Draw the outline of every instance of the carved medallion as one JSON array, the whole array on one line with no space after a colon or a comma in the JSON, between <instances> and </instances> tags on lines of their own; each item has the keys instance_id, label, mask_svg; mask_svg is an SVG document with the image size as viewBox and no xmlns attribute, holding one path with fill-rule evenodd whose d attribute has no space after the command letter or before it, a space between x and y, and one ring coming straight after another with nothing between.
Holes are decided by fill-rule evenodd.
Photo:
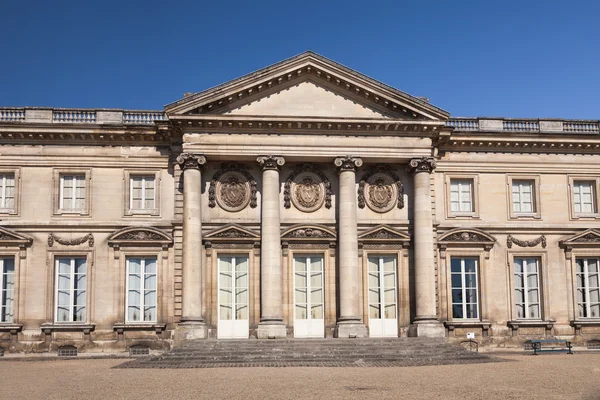
<instances>
[{"instance_id":1,"label":"carved medallion","mask_svg":"<svg viewBox=\"0 0 600 400\"><path fill-rule=\"evenodd\" d=\"M232 212L236 212L245 208L250 201L250 183L244 175L235 171L229 171L220 176L216 183L216 201L222 209Z\"/></svg>"},{"instance_id":2,"label":"carved medallion","mask_svg":"<svg viewBox=\"0 0 600 400\"><path fill-rule=\"evenodd\" d=\"M319 209L323 205L324 199L324 186L323 182L319 176L311 172L302 172L294 178L291 185L292 201L295 207L304 212L313 212Z\"/></svg>"},{"instance_id":3,"label":"carved medallion","mask_svg":"<svg viewBox=\"0 0 600 400\"><path fill-rule=\"evenodd\" d=\"M379 213L387 212L394 208L398 198L398 193L397 186L390 175L383 173L377 173L372 175L371 175L364 185L365 195L365 201L368 207L372 210Z\"/></svg>"}]
</instances>

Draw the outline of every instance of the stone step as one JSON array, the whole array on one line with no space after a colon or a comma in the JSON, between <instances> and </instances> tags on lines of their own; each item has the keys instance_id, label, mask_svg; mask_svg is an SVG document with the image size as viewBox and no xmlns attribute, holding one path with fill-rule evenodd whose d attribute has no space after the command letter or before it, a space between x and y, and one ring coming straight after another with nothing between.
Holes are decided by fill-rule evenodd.
<instances>
[{"instance_id":1,"label":"stone step","mask_svg":"<svg viewBox=\"0 0 600 400\"><path fill-rule=\"evenodd\" d=\"M123 366L143 368L197 368L225 366L229 367L236 366L345 366L358 365L362 366L450 364L454 363L485 362L491 361L488 356L468 351L460 346L449 344L446 339L398 338L396 339L299 339L277 340L204 340L191 341L162 355L133 361Z\"/></svg>"}]
</instances>

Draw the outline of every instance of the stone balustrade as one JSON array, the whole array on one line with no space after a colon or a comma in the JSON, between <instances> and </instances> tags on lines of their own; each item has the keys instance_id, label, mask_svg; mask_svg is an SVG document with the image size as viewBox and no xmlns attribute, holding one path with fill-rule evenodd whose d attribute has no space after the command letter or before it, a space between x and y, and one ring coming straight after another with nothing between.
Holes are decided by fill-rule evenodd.
<instances>
[{"instance_id":1,"label":"stone balustrade","mask_svg":"<svg viewBox=\"0 0 600 400\"><path fill-rule=\"evenodd\" d=\"M456 132L471 132L475 131L492 132L538 133L576 133L580 134L591 133L600 133L600 121L594 120L562 120L554 119L550 120L536 119L519 119L497 118L451 118L446 122L446 126L454 127Z\"/></svg>"},{"instance_id":2,"label":"stone balustrade","mask_svg":"<svg viewBox=\"0 0 600 400\"><path fill-rule=\"evenodd\" d=\"M0 108L0 122L47 123L74 124L108 124L119 125L123 124L132 125L153 125L155 121L159 121L168 120L163 111L149 110L127 110L101 109L64 109L48 108L26 107L11 107L9 108Z\"/></svg>"},{"instance_id":3,"label":"stone balustrade","mask_svg":"<svg viewBox=\"0 0 600 400\"><path fill-rule=\"evenodd\" d=\"M98 124L153 125L155 121L163 121L168 119L164 112L157 110L125 110L103 109L64 109L21 107L5 107L0 109L0 122L32 122L78 124ZM469 132L482 131L486 132L545 133L568 133L587 134L600 133L600 120L560 120L492 118L478 117L457 117L448 119L445 126L454 127L456 132Z\"/></svg>"}]
</instances>

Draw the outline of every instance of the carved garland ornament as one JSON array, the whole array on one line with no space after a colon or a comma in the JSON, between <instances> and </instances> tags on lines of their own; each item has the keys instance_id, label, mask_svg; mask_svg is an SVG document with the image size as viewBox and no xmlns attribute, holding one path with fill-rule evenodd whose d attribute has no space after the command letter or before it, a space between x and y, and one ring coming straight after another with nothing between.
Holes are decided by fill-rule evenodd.
<instances>
[{"instance_id":1,"label":"carved garland ornament","mask_svg":"<svg viewBox=\"0 0 600 400\"><path fill-rule=\"evenodd\" d=\"M543 248L546 248L547 244L547 242L545 236L543 235L535 239L524 241L526 240L520 240L515 238L510 235L508 235L507 240L507 246L508 248L512 248L513 243L520 247L534 247L539 244L541 243Z\"/></svg>"},{"instance_id":2,"label":"carved garland ornament","mask_svg":"<svg viewBox=\"0 0 600 400\"><path fill-rule=\"evenodd\" d=\"M54 245L54 241L62 245L71 246L78 245L88 242L89 247L94 247L94 236L90 233L82 237L74 239L63 239L57 236L52 233L50 233L48 237L48 246L51 247Z\"/></svg>"},{"instance_id":3,"label":"carved garland ornament","mask_svg":"<svg viewBox=\"0 0 600 400\"><path fill-rule=\"evenodd\" d=\"M209 207L214 208L217 204L222 208L228 211L233 212L242 211L249 203L251 208L257 208L257 183L244 165L233 163L224 163L221 170L216 173L211 181L209 189Z\"/></svg>"},{"instance_id":4,"label":"carved garland ornament","mask_svg":"<svg viewBox=\"0 0 600 400\"><path fill-rule=\"evenodd\" d=\"M331 208L331 183L322 171L318 170L313 166L309 164L305 164L300 166L289 176L284 185L284 207L289 209L292 202L297 209L306 212L313 212L321 208L324 202L327 209Z\"/></svg>"},{"instance_id":5,"label":"carved garland ornament","mask_svg":"<svg viewBox=\"0 0 600 400\"><path fill-rule=\"evenodd\" d=\"M372 210L376 212L383 213L390 211L396 205L401 210L404 206L404 188L398 176L393 172L389 166L383 165L378 165L368 170L359 183L358 194L358 204L359 208L364 208L365 204Z\"/></svg>"},{"instance_id":6,"label":"carved garland ornament","mask_svg":"<svg viewBox=\"0 0 600 400\"><path fill-rule=\"evenodd\" d=\"M314 228L301 228L293 231L287 234L286 237L293 238L333 238L335 237L326 231Z\"/></svg>"}]
</instances>

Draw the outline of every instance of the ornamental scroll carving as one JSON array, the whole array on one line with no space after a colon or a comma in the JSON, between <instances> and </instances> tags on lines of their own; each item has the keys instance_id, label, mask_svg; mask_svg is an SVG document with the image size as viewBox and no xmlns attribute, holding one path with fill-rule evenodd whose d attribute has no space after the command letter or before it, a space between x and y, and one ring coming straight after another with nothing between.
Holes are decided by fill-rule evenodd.
<instances>
[{"instance_id":1,"label":"ornamental scroll carving","mask_svg":"<svg viewBox=\"0 0 600 400\"><path fill-rule=\"evenodd\" d=\"M256 181L248 171L246 166L242 164L232 163L224 163L221 170L216 173L211 181L209 189L209 207L214 208L217 204L222 208L228 211L234 212L241 211L249 205L252 209L257 207L257 185Z\"/></svg>"},{"instance_id":2,"label":"ornamental scroll carving","mask_svg":"<svg viewBox=\"0 0 600 400\"><path fill-rule=\"evenodd\" d=\"M313 166L309 164L303 164L294 170L290 175L284 185L284 207L289 209L292 202L297 209L306 212L313 212L319 209L324 203L326 208L331 208L331 199L332 191L330 182L324 173Z\"/></svg>"},{"instance_id":3,"label":"ornamental scroll carving","mask_svg":"<svg viewBox=\"0 0 600 400\"><path fill-rule=\"evenodd\" d=\"M447 236L442 240L445 242L489 242L490 239L482 235L476 233L470 232L457 232Z\"/></svg>"},{"instance_id":4,"label":"ornamental scroll carving","mask_svg":"<svg viewBox=\"0 0 600 400\"><path fill-rule=\"evenodd\" d=\"M408 168L409 172L426 172L431 173L436 167L436 162L434 158L428 157L422 157L420 158L412 159L409 163Z\"/></svg>"},{"instance_id":5,"label":"ornamental scroll carving","mask_svg":"<svg viewBox=\"0 0 600 400\"><path fill-rule=\"evenodd\" d=\"M48 237L48 246L53 248L54 242L56 242L62 245L69 246L79 245L85 243L87 240L89 247L94 247L94 236L90 233L82 237L73 239L64 239L57 236L52 233L50 233Z\"/></svg>"},{"instance_id":6,"label":"ornamental scroll carving","mask_svg":"<svg viewBox=\"0 0 600 400\"><path fill-rule=\"evenodd\" d=\"M135 231L127 232L114 238L113 240L127 240L144 241L165 240L165 237L155 232L142 230L137 230Z\"/></svg>"},{"instance_id":7,"label":"ornamental scroll carving","mask_svg":"<svg viewBox=\"0 0 600 400\"><path fill-rule=\"evenodd\" d=\"M358 207L362 209L366 205L372 210L379 213L384 213L389 211L396 206L401 210L404 206L404 190L403 185L399 178L389 166L385 165L378 165L368 170L359 183L358 192Z\"/></svg>"},{"instance_id":8,"label":"ornamental scroll carving","mask_svg":"<svg viewBox=\"0 0 600 400\"><path fill-rule=\"evenodd\" d=\"M541 243L543 248L546 248L547 244L547 242L545 236L543 235L535 239L529 240L520 240L515 238L510 235L508 235L507 240L507 246L508 248L512 248L512 244L515 244L520 247L534 247Z\"/></svg>"},{"instance_id":9,"label":"ornamental scroll carving","mask_svg":"<svg viewBox=\"0 0 600 400\"><path fill-rule=\"evenodd\" d=\"M301 228L294 230L285 235L285 237L292 238L336 238L331 234L323 230L315 228Z\"/></svg>"},{"instance_id":10,"label":"ornamental scroll carving","mask_svg":"<svg viewBox=\"0 0 600 400\"><path fill-rule=\"evenodd\" d=\"M176 159L176 161L179 165L182 170L191 169L200 169L206 162L206 158L202 155L197 155L189 153L181 153Z\"/></svg>"}]
</instances>

